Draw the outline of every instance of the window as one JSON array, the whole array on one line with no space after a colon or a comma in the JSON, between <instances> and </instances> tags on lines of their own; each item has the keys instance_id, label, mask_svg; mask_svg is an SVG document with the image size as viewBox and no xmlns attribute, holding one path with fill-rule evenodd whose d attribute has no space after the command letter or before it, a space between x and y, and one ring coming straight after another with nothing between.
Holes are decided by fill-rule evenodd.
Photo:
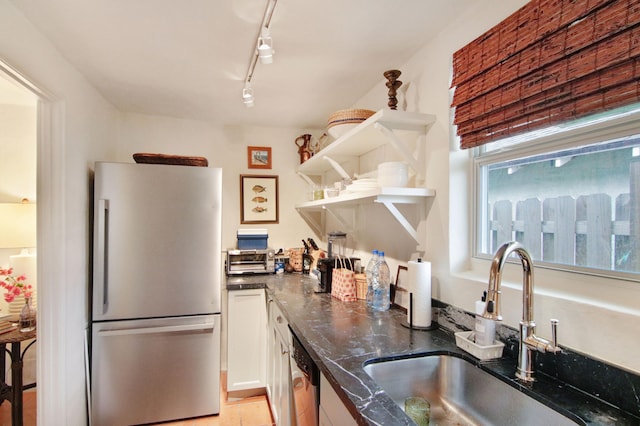
<instances>
[{"instance_id":1,"label":"window","mask_svg":"<svg viewBox=\"0 0 640 426\"><path fill-rule=\"evenodd\" d=\"M476 149L475 165L476 169L476 256L490 258L501 244L514 240L521 242L530 253L537 265L613 276L640 281L640 126L640 110L615 111L560 127L548 128L536 133L495 142Z\"/></svg>"}]
</instances>

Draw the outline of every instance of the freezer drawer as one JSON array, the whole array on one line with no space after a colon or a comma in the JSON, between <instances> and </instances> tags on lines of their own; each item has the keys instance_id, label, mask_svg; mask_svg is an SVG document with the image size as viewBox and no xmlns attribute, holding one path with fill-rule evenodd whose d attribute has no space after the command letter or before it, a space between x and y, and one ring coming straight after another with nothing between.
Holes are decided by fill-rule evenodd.
<instances>
[{"instance_id":1,"label":"freezer drawer","mask_svg":"<svg viewBox=\"0 0 640 426\"><path fill-rule=\"evenodd\" d=\"M220 413L220 315L201 316L101 323L94 323L92 330L92 350L91 395L92 425L97 426L107 425L113 426L151 423Z\"/></svg>"}]
</instances>

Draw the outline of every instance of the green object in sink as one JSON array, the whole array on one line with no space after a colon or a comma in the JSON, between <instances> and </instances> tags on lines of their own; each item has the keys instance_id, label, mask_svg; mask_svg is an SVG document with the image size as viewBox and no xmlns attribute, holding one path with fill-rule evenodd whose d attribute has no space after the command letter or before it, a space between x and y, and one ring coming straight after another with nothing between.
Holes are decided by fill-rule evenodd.
<instances>
[{"instance_id":1,"label":"green object in sink","mask_svg":"<svg viewBox=\"0 0 640 426\"><path fill-rule=\"evenodd\" d=\"M430 403L423 398L419 397L410 397L405 400L404 405L405 413L419 426L429 426L430 418Z\"/></svg>"}]
</instances>

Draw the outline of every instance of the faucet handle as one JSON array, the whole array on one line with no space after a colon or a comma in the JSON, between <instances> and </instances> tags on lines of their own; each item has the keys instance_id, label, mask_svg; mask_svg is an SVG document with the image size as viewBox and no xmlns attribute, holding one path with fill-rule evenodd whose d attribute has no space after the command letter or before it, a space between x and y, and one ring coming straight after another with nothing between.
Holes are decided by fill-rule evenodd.
<instances>
[{"instance_id":1,"label":"faucet handle","mask_svg":"<svg viewBox=\"0 0 640 426\"><path fill-rule=\"evenodd\" d=\"M556 352L561 352L561 350L558 346L557 341L557 328L559 321L558 319L552 319L550 320L551 326L551 337L552 335L551 343L553 348L553 352L558 353Z\"/></svg>"}]
</instances>

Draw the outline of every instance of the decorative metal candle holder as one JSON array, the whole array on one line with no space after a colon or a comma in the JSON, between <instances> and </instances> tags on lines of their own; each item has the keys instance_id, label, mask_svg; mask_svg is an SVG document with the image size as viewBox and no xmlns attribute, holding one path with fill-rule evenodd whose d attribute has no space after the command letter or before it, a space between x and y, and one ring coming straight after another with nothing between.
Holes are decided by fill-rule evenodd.
<instances>
[{"instance_id":1,"label":"decorative metal candle holder","mask_svg":"<svg viewBox=\"0 0 640 426\"><path fill-rule=\"evenodd\" d=\"M402 81L396 79L401 75L401 71L397 70L389 70L384 72L384 76L388 81L385 86L389 89L388 94L388 105L391 110L396 110L398 101L396 97L397 91L402 85Z\"/></svg>"}]
</instances>

